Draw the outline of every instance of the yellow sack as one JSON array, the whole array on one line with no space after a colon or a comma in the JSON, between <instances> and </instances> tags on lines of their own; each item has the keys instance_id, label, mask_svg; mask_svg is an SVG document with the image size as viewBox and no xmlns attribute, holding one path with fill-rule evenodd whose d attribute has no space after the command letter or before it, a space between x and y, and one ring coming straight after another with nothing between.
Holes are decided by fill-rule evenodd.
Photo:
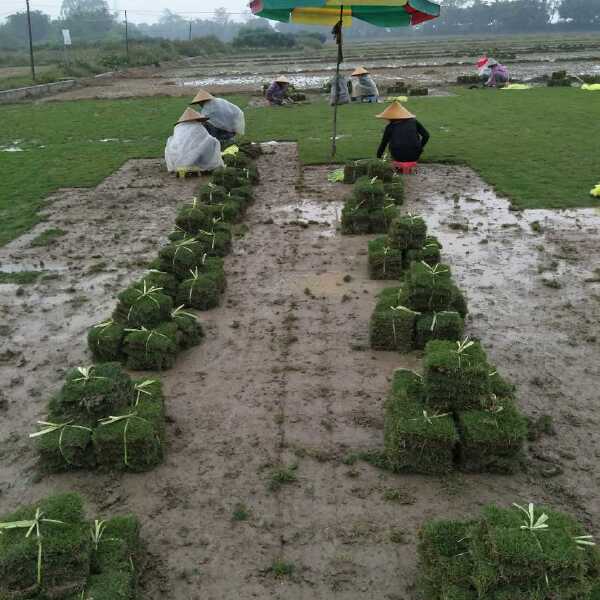
<instances>
[{"instance_id":1,"label":"yellow sack","mask_svg":"<svg viewBox=\"0 0 600 600\"><path fill-rule=\"evenodd\" d=\"M590 194L595 197L599 197L600 199L600 184L599 182L590 192Z\"/></svg>"},{"instance_id":2,"label":"yellow sack","mask_svg":"<svg viewBox=\"0 0 600 600\"><path fill-rule=\"evenodd\" d=\"M600 84L586 84L584 83L581 87L582 90L593 91L600 91Z\"/></svg>"},{"instance_id":3,"label":"yellow sack","mask_svg":"<svg viewBox=\"0 0 600 600\"><path fill-rule=\"evenodd\" d=\"M531 86L524 84L513 83L503 87L500 89L507 90L522 90L531 89Z\"/></svg>"},{"instance_id":4,"label":"yellow sack","mask_svg":"<svg viewBox=\"0 0 600 600\"><path fill-rule=\"evenodd\" d=\"M228 156L226 155L236 156L239 152L239 147L236 145L232 145L228 147L223 151L221 152L222 156Z\"/></svg>"}]
</instances>

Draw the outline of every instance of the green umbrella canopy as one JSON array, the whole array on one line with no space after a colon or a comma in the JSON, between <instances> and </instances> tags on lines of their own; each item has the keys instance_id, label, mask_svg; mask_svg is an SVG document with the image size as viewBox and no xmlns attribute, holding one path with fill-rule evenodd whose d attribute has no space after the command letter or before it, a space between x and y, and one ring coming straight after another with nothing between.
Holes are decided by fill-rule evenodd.
<instances>
[{"instance_id":1,"label":"green umbrella canopy","mask_svg":"<svg viewBox=\"0 0 600 600\"><path fill-rule=\"evenodd\" d=\"M439 16L440 6L428 0L349 0L345 2L341 0L254 0L249 4L254 15L281 22L311 25L335 25L339 20L342 12L344 26L350 26L353 18L357 18L370 24L382 27L397 27L415 25Z\"/></svg>"}]
</instances>

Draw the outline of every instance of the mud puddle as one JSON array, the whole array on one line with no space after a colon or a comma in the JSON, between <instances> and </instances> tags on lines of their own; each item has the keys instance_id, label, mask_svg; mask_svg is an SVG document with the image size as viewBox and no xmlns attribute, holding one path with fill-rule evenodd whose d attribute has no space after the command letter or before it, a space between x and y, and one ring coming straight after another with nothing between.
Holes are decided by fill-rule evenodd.
<instances>
[{"instance_id":1,"label":"mud puddle","mask_svg":"<svg viewBox=\"0 0 600 600\"><path fill-rule=\"evenodd\" d=\"M423 214L444 244L444 255L470 300L469 333L481 338L493 362L519 386L519 401L526 413L553 415L557 434L530 445L526 471L513 477L457 475L443 479L391 474L349 457L355 452L382 448L383 404L395 367L420 368L420 356L370 351L367 325L378 291L391 283L370 281L367 275L367 236L322 235L333 227L332 212L351 188L326 181L331 167L300 168L295 144L271 144L258 164L263 178L245 221L250 229L226 260L228 287L222 307L202 314L207 333L204 344L181 355L174 369L162 374L167 400L169 447L164 465L146 474L73 473L39 478L27 434L44 414L47 399L59 387L65 368L90 361L85 349L85 329L111 312L115 296L154 254L174 218L176 204L187 198L197 182L173 180L159 171L159 161L132 161L94 190L68 190L57 194L48 215L52 224L71 232L48 251L70 268L62 279L28 286L21 297L0 285L3 334L0 340L0 375L6 400L0 422L0 513L54 490L75 489L83 494L91 511L103 514L134 511L141 517L151 559L142 590L144 600L281 598L286 600L414 598L416 532L425 518L468 516L488 502L549 502L586 520L592 533L600 513L598 495L600 443L595 413L600 376L597 365L600 295L587 279L591 265L599 263L597 221L549 213L541 234L531 231L530 222L541 219L539 214L513 214L470 169L428 165L408 180L408 209ZM30 265L45 255L19 239L0 251L0 260L19 252ZM545 286L538 268L554 260L562 265L560 289ZM98 259L115 269L101 285L88 271ZM295 476L278 490L273 489L273 470L289 468ZM270 569L276 560L293 565L290 577L274 578ZM48 303L64 294L86 297L77 305ZM233 514L239 504L247 508L248 520L235 521ZM304 208L315 223L293 223ZM401 505L387 499L398 489L407 501ZM548 465L556 466L558 475L546 480Z\"/></svg>"}]
</instances>

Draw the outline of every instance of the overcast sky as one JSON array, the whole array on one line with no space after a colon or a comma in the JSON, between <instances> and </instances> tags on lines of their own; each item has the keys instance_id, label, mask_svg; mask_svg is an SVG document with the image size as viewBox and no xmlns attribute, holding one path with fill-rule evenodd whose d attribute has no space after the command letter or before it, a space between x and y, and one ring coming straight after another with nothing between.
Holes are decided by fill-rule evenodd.
<instances>
[{"instance_id":1,"label":"overcast sky","mask_svg":"<svg viewBox=\"0 0 600 600\"><path fill-rule=\"evenodd\" d=\"M166 8L183 16L195 18L210 18L215 8L223 7L232 13L242 13L247 10L248 0L154 0L150 2L146 0L108 0L110 9L128 10L128 18L135 22L151 22L158 19L162 11ZM30 6L32 10L40 10L54 17L58 16L62 0L30 0ZM0 0L0 18L12 13L23 10L25 6L25 0ZM237 20L241 18L240 14L231 16Z\"/></svg>"}]
</instances>

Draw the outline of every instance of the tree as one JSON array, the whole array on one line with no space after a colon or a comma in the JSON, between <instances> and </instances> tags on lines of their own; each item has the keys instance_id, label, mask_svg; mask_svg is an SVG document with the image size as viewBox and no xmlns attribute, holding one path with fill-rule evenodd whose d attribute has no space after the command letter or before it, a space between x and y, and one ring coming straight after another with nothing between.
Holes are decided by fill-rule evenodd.
<instances>
[{"instance_id":1,"label":"tree","mask_svg":"<svg viewBox=\"0 0 600 600\"><path fill-rule=\"evenodd\" d=\"M600 2L597 0L562 0L559 9L559 13L561 18L566 20L573 25L577 27L581 27L586 29L600 25Z\"/></svg>"},{"instance_id":2,"label":"tree","mask_svg":"<svg viewBox=\"0 0 600 600\"><path fill-rule=\"evenodd\" d=\"M91 40L104 38L116 25L115 17L110 12L107 2L104 0L63 0L61 8L61 12L62 20L59 24L61 28L70 29L73 38Z\"/></svg>"},{"instance_id":3,"label":"tree","mask_svg":"<svg viewBox=\"0 0 600 600\"><path fill-rule=\"evenodd\" d=\"M2 29L2 33L8 37L14 39L18 44L25 43L28 39L27 12L18 12L7 17L6 22ZM46 41L51 34L52 28L50 17L37 9L31 12L32 39L34 43Z\"/></svg>"},{"instance_id":4,"label":"tree","mask_svg":"<svg viewBox=\"0 0 600 600\"><path fill-rule=\"evenodd\" d=\"M230 17L228 12L224 7L220 7L215 10L214 15L214 21L219 25L224 27L228 25L230 21Z\"/></svg>"}]
</instances>

